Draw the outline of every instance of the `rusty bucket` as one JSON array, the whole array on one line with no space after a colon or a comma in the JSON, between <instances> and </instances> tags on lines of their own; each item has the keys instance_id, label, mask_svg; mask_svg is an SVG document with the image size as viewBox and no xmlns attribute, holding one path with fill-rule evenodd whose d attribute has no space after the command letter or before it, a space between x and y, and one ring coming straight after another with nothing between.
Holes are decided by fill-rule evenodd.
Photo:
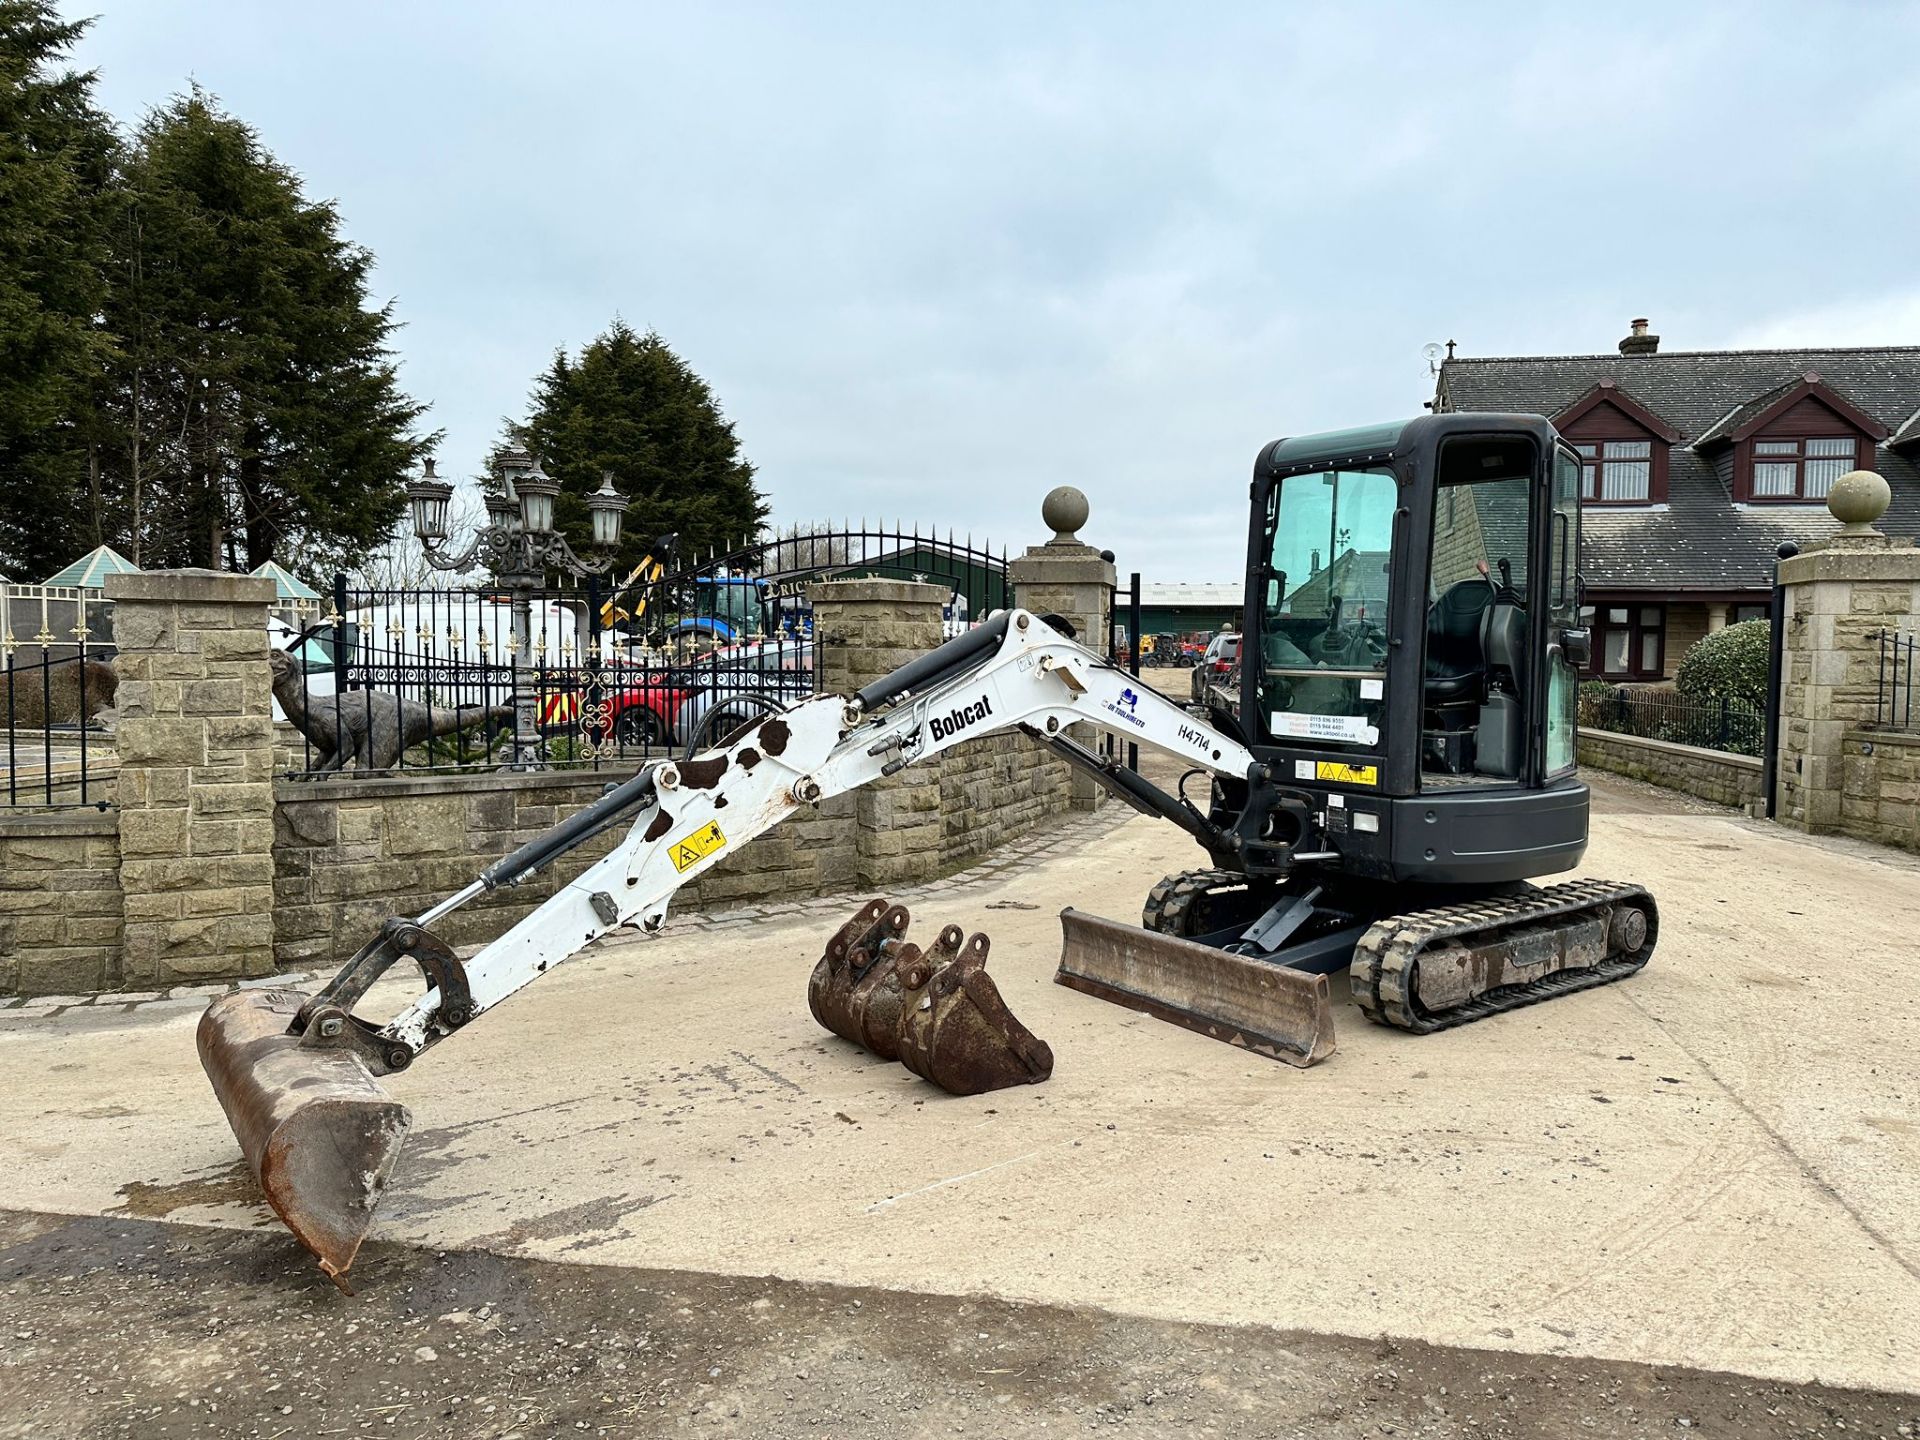
<instances>
[{"instance_id":1,"label":"rusty bucket","mask_svg":"<svg viewBox=\"0 0 1920 1440\"><path fill-rule=\"evenodd\" d=\"M883 947L883 941L904 936L910 918L907 909L877 898L867 903L831 937L810 977L808 991L809 1007L818 1024L855 1044L867 1044L860 1021L853 1009L853 990L884 964L889 970L893 961Z\"/></svg>"},{"instance_id":2,"label":"rusty bucket","mask_svg":"<svg viewBox=\"0 0 1920 1440\"><path fill-rule=\"evenodd\" d=\"M903 1010L898 1057L905 1067L954 1095L978 1094L1015 1085L1041 1083L1050 1077L1053 1066L1052 1050L1014 1017L985 968L990 943L984 934L974 934L951 962L936 969L922 965L903 975Z\"/></svg>"},{"instance_id":3,"label":"rusty bucket","mask_svg":"<svg viewBox=\"0 0 1920 1440\"><path fill-rule=\"evenodd\" d=\"M203 1016L196 1035L200 1058L241 1148L272 1209L341 1289L395 1166L411 1118L406 1108L387 1094L358 1057L340 1048L322 1048L288 1032L288 1025L310 997L288 989L241 990L214 999Z\"/></svg>"}]
</instances>

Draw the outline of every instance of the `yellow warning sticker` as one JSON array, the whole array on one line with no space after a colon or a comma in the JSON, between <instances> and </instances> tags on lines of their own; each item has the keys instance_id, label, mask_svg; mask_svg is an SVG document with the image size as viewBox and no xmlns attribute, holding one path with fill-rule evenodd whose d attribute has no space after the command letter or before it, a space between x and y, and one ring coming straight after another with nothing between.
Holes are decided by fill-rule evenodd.
<instances>
[{"instance_id":1,"label":"yellow warning sticker","mask_svg":"<svg viewBox=\"0 0 1920 1440\"><path fill-rule=\"evenodd\" d=\"M691 835L671 843L670 855L677 872L683 873L698 862L724 847L727 841L717 822L711 822Z\"/></svg>"},{"instance_id":2,"label":"yellow warning sticker","mask_svg":"<svg viewBox=\"0 0 1920 1440\"><path fill-rule=\"evenodd\" d=\"M1377 786L1377 766L1352 766L1342 762L1318 761L1316 771L1316 779L1324 781L1369 786Z\"/></svg>"}]
</instances>

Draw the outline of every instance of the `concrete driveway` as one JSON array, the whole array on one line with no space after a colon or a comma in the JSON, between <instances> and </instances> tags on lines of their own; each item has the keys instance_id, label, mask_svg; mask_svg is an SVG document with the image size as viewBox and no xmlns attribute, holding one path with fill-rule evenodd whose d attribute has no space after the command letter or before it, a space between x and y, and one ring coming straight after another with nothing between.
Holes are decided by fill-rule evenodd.
<instances>
[{"instance_id":1,"label":"concrete driveway","mask_svg":"<svg viewBox=\"0 0 1920 1440\"><path fill-rule=\"evenodd\" d=\"M1171 828L1134 818L1015 874L908 895L920 939L950 921L993 935L992 970L1016 1013L1053 1046L1058 1066L1049 1085L956 1100L817 1030L805 1007L805 977L850 902L597 947L391 1083L417 1123L376 1235L436 1249L1039 1301L1155 1317L1688 1366L1920 1392L1920 1012L1908 974L1920 929L1920 864L1849 842L1814 841L1642 789L1603 789L1587 872L1647 884L1663 908L1655 962L1634 980L1429 1038L1374 1029L1342 1003L1336 1056L1308 1072L1271 1063L1051 985L1062 903L1128 918L1159 874L1200 860ZM193 1008L0 1015L8 1119L0 1138L0 1208L252 1228L265 1221L193 1051Z\"/></svg>"}]
</instances>

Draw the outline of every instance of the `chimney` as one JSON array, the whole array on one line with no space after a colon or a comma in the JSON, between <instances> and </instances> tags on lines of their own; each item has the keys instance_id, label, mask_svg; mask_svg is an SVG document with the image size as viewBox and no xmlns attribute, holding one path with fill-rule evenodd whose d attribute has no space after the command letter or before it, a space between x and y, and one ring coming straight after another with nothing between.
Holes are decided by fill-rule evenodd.
<instances>
[{"instance_id":1,"label":"chimney","mask_svg":"<svg viewBox=\"0 0 1920 1440\"><path fill-rule=\"evenodd\" d=\"M1631 333L1619 342L1618 348L1622 355L1650 355L1657 352L1660 336L1648 332L1649 321L1646 317L1632 319L1630 327Z\"/></svg>"}]
</instances>

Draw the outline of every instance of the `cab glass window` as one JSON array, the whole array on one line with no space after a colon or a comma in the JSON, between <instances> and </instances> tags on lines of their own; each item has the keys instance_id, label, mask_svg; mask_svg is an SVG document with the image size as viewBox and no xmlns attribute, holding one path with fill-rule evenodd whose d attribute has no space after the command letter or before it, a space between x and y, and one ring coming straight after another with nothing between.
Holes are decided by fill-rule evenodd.
<instances>
[{"instance_id":1,"label":"cab glass window","mask_svg":"<svg viewBox=\"0 0 1920 1440\"><path fill-rule=\"evenodd\" d=\"M1269 494L1260 658L1261 712L1272 739L1372 746L1383 723L1391 546L1398 491L1394 474L1383 468L1325 470L1290 476L1276 482Z\"/></svg>"}]
</instances>

